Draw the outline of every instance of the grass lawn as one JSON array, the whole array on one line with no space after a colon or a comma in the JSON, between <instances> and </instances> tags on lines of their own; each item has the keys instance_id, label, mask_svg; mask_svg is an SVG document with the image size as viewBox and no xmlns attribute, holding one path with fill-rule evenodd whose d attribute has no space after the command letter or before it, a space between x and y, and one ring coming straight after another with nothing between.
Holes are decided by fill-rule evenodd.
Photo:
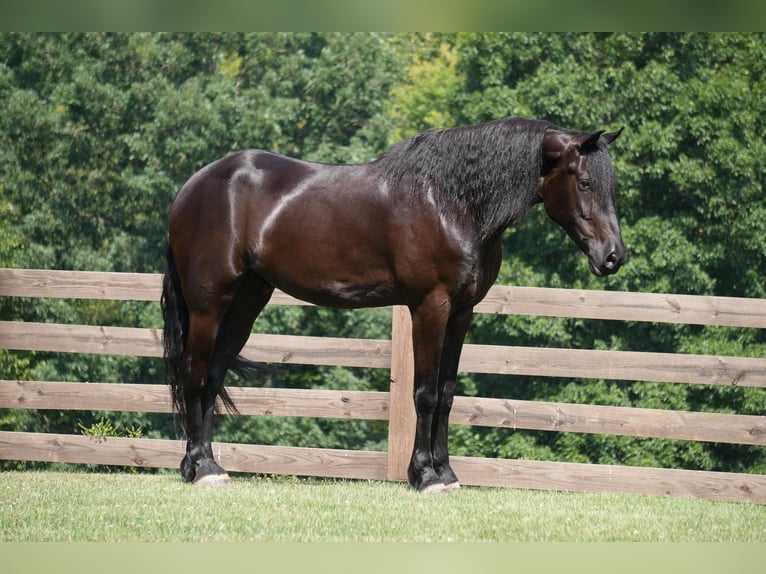
<instances>
[{"instance_id":1,"label":"grass lawn","mask_svg":"<svg viewBox=\"0 0 766 574\"><path fill-rule=\"evenodd\" d=\"M184 484L176 474L148 475L39 472L0 472L0 542L93 542L253 542L530 542L534 541L575 542L605 541L684 542L766 542L766 506L746 503L725 503L691 499L603 494L583 494L488 488L468 488L446 495L422 495L399 483L238 476L229 487L196 487Z\"/></svg>"}]
</instances>

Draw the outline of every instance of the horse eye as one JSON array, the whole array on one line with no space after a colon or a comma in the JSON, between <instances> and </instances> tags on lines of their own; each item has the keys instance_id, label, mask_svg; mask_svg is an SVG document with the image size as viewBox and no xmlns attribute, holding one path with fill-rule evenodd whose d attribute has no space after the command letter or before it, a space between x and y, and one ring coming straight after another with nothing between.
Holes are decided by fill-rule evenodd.
<instances>
[{"instance_id":1,"label":"horse eye","mask_svg":"<svg viewBox=\"0 0 766 574\"><path fill-rule=\"evenodd\" d=\"M591 183L589 179L578 179L577 184L579 189L583 191L590 191L591 187Z\"/></svg>"}]
</instances>

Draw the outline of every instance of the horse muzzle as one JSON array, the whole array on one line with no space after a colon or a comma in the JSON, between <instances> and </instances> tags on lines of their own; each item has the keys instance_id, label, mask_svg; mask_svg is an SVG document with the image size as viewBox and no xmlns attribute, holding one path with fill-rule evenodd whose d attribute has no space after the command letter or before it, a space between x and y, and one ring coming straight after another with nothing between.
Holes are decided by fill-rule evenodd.
<instances>
[{"instance_id":1,"label":"horse muzzle","mask_svg":"<svg viewBox=\"0 0 766 574\"><path fill-rule=\"evenodd\" d=\"M600 249L590 249L588 254L591 272L596 276L601 277L613 274L617 272L627 260L627 251L622 241L614 243L608 243Z\"/></svg>"}]
</instances>

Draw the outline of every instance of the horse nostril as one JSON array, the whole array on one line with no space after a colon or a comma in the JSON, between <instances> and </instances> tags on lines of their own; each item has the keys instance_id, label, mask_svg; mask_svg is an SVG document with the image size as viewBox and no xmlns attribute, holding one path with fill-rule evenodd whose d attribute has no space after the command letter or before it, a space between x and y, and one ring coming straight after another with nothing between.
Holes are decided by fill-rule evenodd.
<instances>
[{"instance_id":1,"label":"horse nostril","mask_svg":"<svg viewBox=\"0 0 766 574\"><path fill-rule=\"evenodd\" d=\"M605 263L605 267L610 270L614 269L618 262L618 255L613 250L606 258Z\"/></svg>"}]
</instances>

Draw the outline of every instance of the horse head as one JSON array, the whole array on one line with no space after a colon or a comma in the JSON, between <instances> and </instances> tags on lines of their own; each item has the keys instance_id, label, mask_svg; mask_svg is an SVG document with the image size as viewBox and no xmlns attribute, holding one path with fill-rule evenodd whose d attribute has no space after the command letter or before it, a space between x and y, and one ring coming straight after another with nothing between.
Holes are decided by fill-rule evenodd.
<instances>
[{"instance_id":1,"label":"horse head","mask_svg":"<svg viewBox=\"0 0 766 574\"><path fill-rule=\"evenodd\" d=\"M542 167L539 191L548 215L561 226L588 257L592 274L603 276L615 273L626 260L627 253L621 234L619 222L615 206L615 179L613 166L607 148L620 134L622 130L610 133L599 132L579 134L551 128L545 134L542 146Z\"/></svg>"}]
</instances>

